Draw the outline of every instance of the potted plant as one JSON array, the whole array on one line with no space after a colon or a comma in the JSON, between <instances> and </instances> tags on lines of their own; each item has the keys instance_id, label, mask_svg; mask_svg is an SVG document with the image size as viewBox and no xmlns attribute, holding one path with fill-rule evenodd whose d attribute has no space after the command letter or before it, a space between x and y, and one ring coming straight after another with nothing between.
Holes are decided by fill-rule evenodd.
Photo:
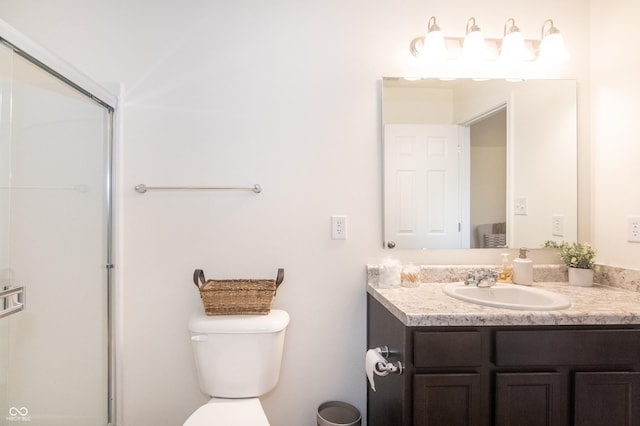
<instances>
[{"instance_id":1,"label":"potted plant","mask_svg":"<svg viewBox=\"0 0 640 426\"><path fill-rule=\"evenodd\" d=\"M593 272L597 267L594 260L596 253L595 249L588 243L568 243L564 241L560 243L549 240L542 246L548 248L559 249L559 254L562 261L568 266L569 280L569 284L580 286L591 286L593 283Z\"/></svg>"}]
</instances>

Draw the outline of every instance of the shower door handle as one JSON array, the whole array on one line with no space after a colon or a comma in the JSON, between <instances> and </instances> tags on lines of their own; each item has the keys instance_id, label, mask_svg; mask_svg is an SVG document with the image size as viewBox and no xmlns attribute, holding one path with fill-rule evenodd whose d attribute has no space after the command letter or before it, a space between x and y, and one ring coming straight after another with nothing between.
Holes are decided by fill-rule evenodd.
<instances>
[{"instance_id":1,"label":"shower door handle","mask_svg":"<svg viewBox=\"0 0 640 426\"><path fill-rule=\"evenodd\" d=\"M0 291L0 318L3 318L21 311L24 309L25 303L25 289L22 285L21 287L12 287Z\"/></svg>"}]
</instances>

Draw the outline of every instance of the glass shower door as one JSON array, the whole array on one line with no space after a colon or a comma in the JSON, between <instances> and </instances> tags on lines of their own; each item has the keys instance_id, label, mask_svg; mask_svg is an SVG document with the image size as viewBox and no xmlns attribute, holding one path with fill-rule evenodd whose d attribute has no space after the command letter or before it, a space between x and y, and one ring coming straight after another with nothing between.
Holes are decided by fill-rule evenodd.
<instances>
[{"instance_id":1,"label":"glass shower door","mask_svg":"<svg viewBox=\"0 0 640 426\"><path fill-rule=\"evenodd\" d=\"M11 82L11 60L13 52L5 46L0 45L0 187L6 187L10 185L10 104ZM8 414L7 399L7 387L9 356L9 323L6 318L0 320L0 424L4 425L4 417ZM10 192L0 189L0 290L2 290L9 284L2 279L3 271L8 268L9 260L8 246L9 234ZM4 309L4 299L0 299L0 309Z\"/></svg>"},{"instance_id":2,"label":"glass shower door","mask_svg":"<svg viewBox=\"0 0 640 426\"><path fill-rule=\"evenodd\" d=\"M0 319L0 426L21 424L52 426L103 426L109 423L109 323L108 283L109 159L112 112L6 46L0 45L0 249L0 285L5 286L25 286L25 310Z\"/></svg>"}]
</instances>

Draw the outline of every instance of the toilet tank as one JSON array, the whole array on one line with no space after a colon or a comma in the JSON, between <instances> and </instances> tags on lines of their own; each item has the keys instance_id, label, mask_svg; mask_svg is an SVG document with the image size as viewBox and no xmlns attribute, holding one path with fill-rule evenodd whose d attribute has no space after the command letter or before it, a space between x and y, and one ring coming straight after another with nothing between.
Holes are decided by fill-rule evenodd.
<instances>
[{"instance_id":1,"label":"toilet tank","mask_svg":"<svg viewBox=\"0 0 640 426\"><path fill-rule=\"evenodd\" d=\"M199 381L201 390L212 397L227 398L247 398L260 396L272 390L278 382L286 328L289 322L289 315L283 310L272 310L266 315L251 315L207 316L203 314L193 314L189 321L189 327Z\"/></svg>"}]
</instances>

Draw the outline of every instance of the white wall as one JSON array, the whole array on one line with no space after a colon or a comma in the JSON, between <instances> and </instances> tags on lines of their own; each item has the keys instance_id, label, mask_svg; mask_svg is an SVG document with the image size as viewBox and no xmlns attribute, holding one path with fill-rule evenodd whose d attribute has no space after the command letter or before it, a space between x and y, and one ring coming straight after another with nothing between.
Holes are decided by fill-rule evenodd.
<instances>
[{"instance_id":1,"label":"white wall","mask_svg":"<svg viewBox=\"0 0 640 426\"><path fill-rule=\"evenodd\" d=\"M575 82L570 81L536 81L537 84L522 86L514 91L510 108L511 138L517 142L513 144L510 161L512 165L511 196L515 198L523 196L527 197L527 215L518 215L513 212L512 229L514 238L508 244L513 247L532 247L533 243L552 239L557 240L576 241L576 217L573 212L577 211L576 182L575 178L577 170L575 144L566 142L577 139L575 100L576 96ZM562 237L553 236L551 224L553 215L563 215L564 229ZM554 92L552 100L540 97L541 87Z\"/></svg>"},{"instance_id":2,"label":"white wall","mask_svg":"<svg viewBox=\"0 0 640 426\"><path fill-rule=\"evenodd\" d=\"M640 269L640 243L627 243L627 215L640 216L640 168L637 161L640 156L640 145L637 138L640 133L640 82L637 78L640 58L634 54L627 43L640 40L640 32L634 20L640 13L640 3L633 0L618 0L614 2L592 0L591 21L592 34L591 43L591 95L592 115L591 130L593 143L591 160L593 189L592 195L593 243L599 251L598 261L610 265L636 269Z\"/></svg>"},{"instance_id":3,"label":"white wall","mask_svg":"<svg viewBox=\"0 0 640 426\"><path fill-rule=\"evenodd\" d=\"M365 378L362 366L365 347L365 263L381 259L381 170L379 79L384 75L400 75L412 64L407 44L423 31L429 16L436 15L441 28L453 35L461 35L467 18L474 15L488 36L500 36L505 19L514 16L526 37L537 38L544 19L551 17L561 30L573 55L571 63L552 72L552 77L579 79L581 144L588 143L588 11L584 0L541 0L525 5L507 0L406 1L376 0L305 2L293 1L160 1L0 0L0 18L55 52L98 81L122 83L120 171L120 259L117 267L122 293L122 323L120 415L124 426L176 426L205 399L197 389L186 329L188 313L199 308L198 296L189 279L193 268L202 267L213 277L267 277L283 266L287 276L274 305L291 313L281 383L263 402L273 426L313 425L317 405L331 398L350 402L365 412ZM162 193L136 194L132 186L139 184L262 184L264 193ZM423 263L499 262L498 251L481 252L395 252L396 257ZM349 240L330 241L329 218L332 213L348 215Z\"/></svg>"},{"instance_id":4,"label":"white wall","mask_svg":"<svg viewBox=\"0 0 640 426\"><path fill-rule=\"evenodd\" d=\"M391 87L385 87L382 94L384 106L382 108L382 120L384 124L457 124L453 122L453 93L451 89Z\"/></svg>"}]
</instances>

